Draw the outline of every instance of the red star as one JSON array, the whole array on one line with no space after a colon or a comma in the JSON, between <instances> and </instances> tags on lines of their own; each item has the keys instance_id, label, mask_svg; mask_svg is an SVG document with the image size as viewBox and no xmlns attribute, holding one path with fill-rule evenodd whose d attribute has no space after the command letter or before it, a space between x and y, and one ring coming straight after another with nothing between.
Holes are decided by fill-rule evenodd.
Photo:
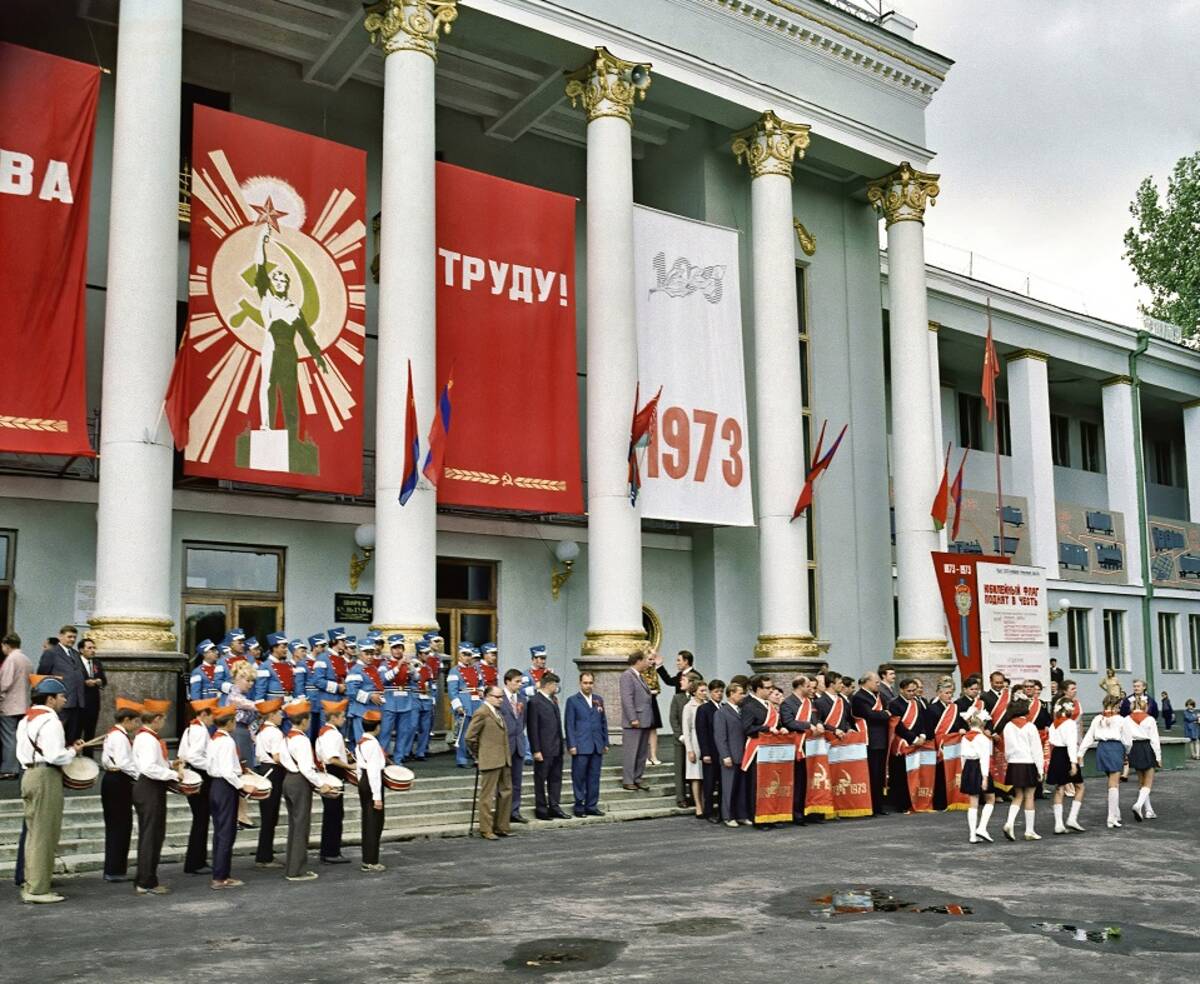
<instances>
[{"instance_id":1,"label":"red star","mask_svg":"<svg viewBox=\"0 0 1200 984\"><path fill-rule=\"evenodd\" d=\"M289 214L276 209L270 196L268 196L262 206L251 205L258 214L255 225L266 224L272 231L279 232L278 219Z\"/></svg>"}]
</instances>

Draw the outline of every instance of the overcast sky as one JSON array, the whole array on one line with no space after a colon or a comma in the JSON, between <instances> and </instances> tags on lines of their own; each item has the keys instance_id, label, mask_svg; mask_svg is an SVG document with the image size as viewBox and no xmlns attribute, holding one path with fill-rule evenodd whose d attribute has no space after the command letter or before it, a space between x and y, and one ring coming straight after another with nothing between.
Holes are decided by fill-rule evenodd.
<instances>
[{"instance_id":1,"label":"overcast sky","mask_svg":"<svg viewBox=\"0 0 1200 984\"><path fill-rule=\"evenodd\" d=\"M1176 159L1200 149L1200 0L896 0L894 8L918 22L915 40L957 62L927 111L927 145L938 154L931 167L943 175L938 205L926 215L928 239L970 250L1010 268L976 259L975 275L1011 286L1023 285L1026 270L1034 274L1033 294L1102 317L1133 325L1142 293L1123 257L1122 236L1132 221L1127 208L1142 177L1153 175L1162 186ZM934 245L930 246L928 261L965 270L966 257Z\"/></svg>"}]
</instances>

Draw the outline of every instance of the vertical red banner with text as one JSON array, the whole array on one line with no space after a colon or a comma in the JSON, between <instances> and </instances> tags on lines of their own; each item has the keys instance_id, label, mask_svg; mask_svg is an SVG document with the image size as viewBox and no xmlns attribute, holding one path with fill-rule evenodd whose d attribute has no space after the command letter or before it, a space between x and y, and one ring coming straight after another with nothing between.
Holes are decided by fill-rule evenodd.
<instances>
[{"instance_id":1,"label":"vertical red banner with text","mask_svg":"<svg viewBox=\"0 0 1200 984\"><path fill-rule=\"evenodd\" d=\"M962 679L982 672L981 633L976 572L976 565L983 563L1009 564L1008 558L985 555L944 552L932 552L931 556L950 633Z\"/></svg>"}]
</instances>

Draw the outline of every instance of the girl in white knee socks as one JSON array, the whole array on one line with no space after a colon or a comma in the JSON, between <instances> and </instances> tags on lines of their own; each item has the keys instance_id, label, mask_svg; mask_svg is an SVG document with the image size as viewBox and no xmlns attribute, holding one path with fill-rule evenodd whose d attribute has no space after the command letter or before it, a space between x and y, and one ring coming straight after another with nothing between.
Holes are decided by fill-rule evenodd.
<instances>
[{"instance_id":1,"label":"girl in white knee socks","mask_svg":"<svg viewBox=\"0 0 1200 984\"><path fill-rule=\"evenodd\" d=\"M1156 719L1148 714L1147 700L1143 697L1134 699L1131 705L1131 713L1126 720L1130 729L1132 741L1128 757L1130 767L1137 772L1139 783L1138 796L1132 808L1135 818L1140 821L1157 817L1150 804L1150 796L1156 767L1161 768L1161 747Z\"/></svg>"},{"instance_id":2,"label":"girl in white knee socks","mask_svg":"<svg viewBox=\"0 0 1200 984\"><path fill-rule=\"evenodd\" d=\"M1054 834L1066 834L1070 830L1084 832L1078 821L1084 795L1084 783L1080 766L1078 726L1074 718L1075 702L1068 698L1059 701L1054 707L1054 720L1048 731L1048 740L1051 752L1046 778L1046 784L1056 786L1053 799L1053 808L1055 823ZM1072 785L1074 789L1069 816L1065 824L1063 818L1065 794Z\"/></svg>"},{"instance_id":3,"label":"girl in white knee socks","mask_svg":"<svg viewBox=\"0 0 1200 984\"><path fill-rule=\"evenodd\" d=\"M1124 757L1132 746L1132 729L1129 720L1118 713L1122 698L1115 696L1104 697L1102 713L1092 719L1090 726L1079 748L1079 759L1082 763L1088 748L1096 747L1096 763L1098 770L1107 775L1107 827L1111 829L1121 827L1119 808L1119 786L1124 765Z\"/></svg>"},{"instance_id":4,"label":"girl in white knee socks","mask_svg":"<svg viewBox=\"0 0 1200 984\"><path fill-rule=\"evenodd\" d=\"M991 843L992 839L986 830L995 802L995 796L990 775L990 763L992 748L991 737L983 733L984 714L979 711L970 709L965 718L969 731L961 743L962 771L960 782L960 791L970 798L967 814L970 843L974 844L982 840Z\"/></svg>"},{"instance_id":5,"label":"girl in white knee socks","mask_svg":"<svg viewBox=\"0 0 1200 984\"><path fill-rule=\"evenodd\" d=\"M1023 809L1025 824L1024 838L1028 841L1041 839L1035 830L1034 794L1044 772L1044 754L1040 737L1034 723L1027 718L1030 708L1029 702L1022 696L1011 700L1008 708L1009 720L1003 730L1005 757L1007 763L1006 782L1012 789L1012 800L1003 832L1009 840L1016 840L1014 826L1018 815Z\"/></svg>"}]
</instances>

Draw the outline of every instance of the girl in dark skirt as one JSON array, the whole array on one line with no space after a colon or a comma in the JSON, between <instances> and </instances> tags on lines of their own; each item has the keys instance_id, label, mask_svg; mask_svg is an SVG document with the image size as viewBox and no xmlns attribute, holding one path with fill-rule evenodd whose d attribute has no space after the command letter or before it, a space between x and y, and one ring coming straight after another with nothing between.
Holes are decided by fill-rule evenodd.
<instances>
[{"instance_id":1,"label":"girl in dark skirt","mask_svg":"<svg viewBox=\"0 0 1200 984\"><path fill-rule=\"evenodd\" d=\"M988 821L994 808L995 798L990 776L990 763L992 748L991 738L983 732L984 717L979 711L969 710L965 718L969 730L961 744L962 769L959 790L970 798L967 813L970 844L983 840L991 843L992 839L986 829ZM984 804L980 810L980 801Z\"/></svg>"},{"instance_id":2,"label":"girl in dark skirt","mask_svg":"<svg viewBox=\"0 0 1200 984\"><path fill-rule=\"evenodd\" d=\"M1051 753L1045 783L1056 787L1053 799L1053 808L1055 823L1054 834L1066 834L1071 830L1084 831L1077 821L1084 797L1084 784L1080 766L1078 726L1073 716L1075 707L1074 701L1068 698L1060 701L1055 705L1053 722L1048 730L1048 737ZM1073 786L1073 798L1068 820L1064 823L1063 818L1064 796Z\"/></svg>"},{"instance_id":3,"label":"girl in dark skirt","mask_svg":"<svg viewBox=\"0 0 1200 984\"><path fill-rule=\"evenodd\" d=\"M1107 828L1121 827L1119 811L1119 787L1126 754L1132 746L1132 723L1119 714L1121 699L1118 695L1104 698L1102 713L1093 718L1087 733L1080 745L1078 756L1082 763L1088 748L1096 747L1096 767L1107 775Z\"/></svg>"},{"instance_id":4,"label":"girl in dark skirt","mask_svg":"<svg viewBox=\"0 0 1200 984\"><path fill-rule=\"evenodd\" d=\"M1039 734L1033 722L1028 719L1030 704L1024 697L1016 697L1010 701L1008 712L1009 719L1002 730L1007 768L1005 781L1011 788L1012 801L1003 831L1008 840L1016 841L1014 826L1019 811L1024 810L1025 826L1024 836L1027 841L1041 839L1034 829L1035 819L1034 794L1043 772L1043 750Z\"/></svg>"},{"instance_id":5,"label":"girl in dark skirt","mask_svg":"<svg viewBox=\"0 0 1200 984\"><path fill-rule=\"evenodd\" d=\"M1131 811L1139 822L1157 817L1150 804L1150 797L1156 766L1161 768L1161 748L1159 734L1156 720L1148 714L1146 698L1135 698L1131 704L1131 713L1127 719L1132 741L1128 755L1129 767L1138 773L1139 793Z\"/></svg>"}]
</instances>

